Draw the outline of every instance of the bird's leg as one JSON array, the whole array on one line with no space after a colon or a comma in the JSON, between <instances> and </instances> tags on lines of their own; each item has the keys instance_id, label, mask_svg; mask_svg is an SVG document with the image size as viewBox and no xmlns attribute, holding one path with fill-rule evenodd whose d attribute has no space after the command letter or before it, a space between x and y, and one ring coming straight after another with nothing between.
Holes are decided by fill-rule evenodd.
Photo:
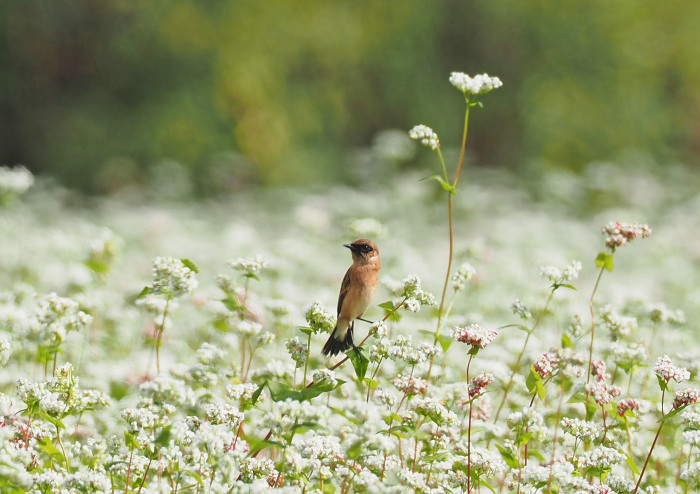
<instances>
[{"instance_id":1,"label":"bird's leg","mask_svg":"<svg viewBox=\"0 0 700 494\"><path fill-rule=\"evenodd\" d=\"M357 319L370 324L374 324L374 321L372 321L365 319L361 317L358 317Z\"/></svg>"}]
</instances>

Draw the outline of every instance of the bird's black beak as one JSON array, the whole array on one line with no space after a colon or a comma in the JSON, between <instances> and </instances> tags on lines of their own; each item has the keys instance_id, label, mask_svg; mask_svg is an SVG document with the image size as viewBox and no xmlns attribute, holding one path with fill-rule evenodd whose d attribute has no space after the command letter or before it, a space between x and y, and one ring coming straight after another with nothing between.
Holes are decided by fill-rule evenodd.
<instances>
[{"instance_id":1,"label":"bird's black beak","mask_svg":"<svg viewBox=\"0 0 700 494\"><path fill-rule=\"evenodd\" d=\"M342 245L354 252L355 250L352 244L344 244Z\"/></svg>"}]
</instances>

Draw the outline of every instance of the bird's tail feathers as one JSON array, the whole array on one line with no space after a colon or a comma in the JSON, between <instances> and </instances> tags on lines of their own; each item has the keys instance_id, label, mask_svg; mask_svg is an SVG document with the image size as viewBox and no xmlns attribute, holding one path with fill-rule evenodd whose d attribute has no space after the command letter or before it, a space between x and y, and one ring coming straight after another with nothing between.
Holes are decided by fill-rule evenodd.
<instances>
[{"instance_id":1,"label":"bird's tail feathers","mask_svg":"<svg viewBox=\"0 0 700 494\"><path fill-rule=\"evenodd\" d=\"M334 356L350 348L355 346L353 340L353 325L351 324L346 333L343 339L336 338L335 334L337 327L334 330L325 344L322 350L323 355L329 355Z\"/></svg>"}]
</instances>

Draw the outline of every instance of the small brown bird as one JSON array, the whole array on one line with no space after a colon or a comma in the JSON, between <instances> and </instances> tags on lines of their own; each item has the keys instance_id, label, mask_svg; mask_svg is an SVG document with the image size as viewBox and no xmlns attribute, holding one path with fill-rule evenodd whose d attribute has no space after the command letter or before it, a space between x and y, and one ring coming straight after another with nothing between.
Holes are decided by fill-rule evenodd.
<instances>
[{"instance_id":1,"label":"small brown bird","mask_svg":"<svg viewBox=\"0 0 700 494\"><path fill-rule=\"evenodd\" d=\"M378 247L371 241L367 239L357 239L353 243L343 245L352 251L353 263L346 273L341 286L337 309L337 324L321 351L325 355L335 355L351 347L356 348L353 339L354 320L361 317L369 305L377 290L378 282L378 273L380 269L380 259Z\"/></svg>"}]
</instances>

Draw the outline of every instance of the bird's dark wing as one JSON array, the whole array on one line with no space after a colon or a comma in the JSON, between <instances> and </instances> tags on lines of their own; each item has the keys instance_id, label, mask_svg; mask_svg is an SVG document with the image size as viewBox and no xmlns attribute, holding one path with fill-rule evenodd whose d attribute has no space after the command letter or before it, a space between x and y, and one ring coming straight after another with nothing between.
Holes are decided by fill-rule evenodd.
<instances>
[{"instance_id":1,"label":"bird's dark wing","mask_svg":"<svg viewBox=\"0 0 700 494\"><path fill-rule=\"evenodd\" d=\"M339 317L343 303L343 302L349 290L351 282L350 277L350 269L346 273L341 285L338 302L337 309L337 314Z\"/></svg>"}]
</instances>

